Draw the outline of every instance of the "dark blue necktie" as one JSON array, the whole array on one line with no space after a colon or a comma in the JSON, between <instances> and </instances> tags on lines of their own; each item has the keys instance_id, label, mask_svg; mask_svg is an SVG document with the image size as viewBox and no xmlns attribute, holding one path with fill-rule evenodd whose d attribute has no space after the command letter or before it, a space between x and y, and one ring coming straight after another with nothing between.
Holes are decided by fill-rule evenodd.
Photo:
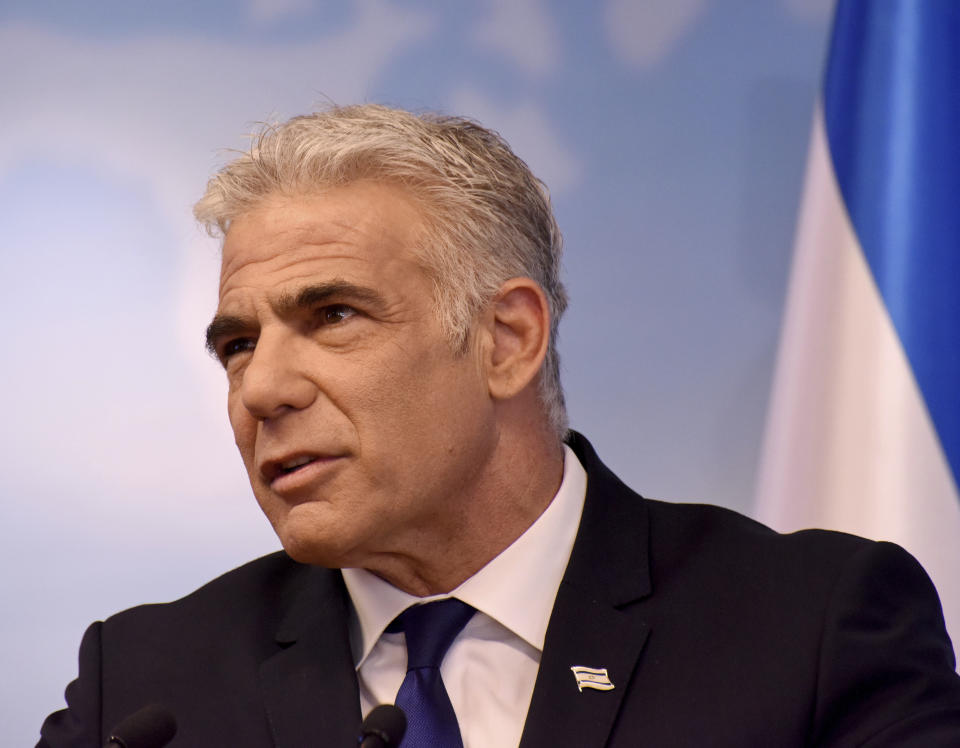
<instances>
[{"instance_id":1,"label":"dark blue necktie","mask_svg":"<svg viewBox=\"0 0 960 748\"><path fill-rule=\"evenodd\" d=\"M389 626L388 631L401 631L405 633L408 659L407 672L395 702L407 715L407 728L400 748L464 748L454 710L442 681L439 667L450 645L475 612L474 608L456 599L450 598L408 608Z\"/></svg>"}]
</instances>

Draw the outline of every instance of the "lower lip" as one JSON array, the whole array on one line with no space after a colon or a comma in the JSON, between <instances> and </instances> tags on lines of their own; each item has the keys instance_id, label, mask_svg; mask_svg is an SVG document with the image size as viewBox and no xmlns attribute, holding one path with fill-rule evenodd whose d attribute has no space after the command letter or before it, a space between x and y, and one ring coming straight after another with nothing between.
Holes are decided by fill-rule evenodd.
<instances>
[{"instance_id":1,"label":"lower lip","mask_svg":"<svg viewBox=\"0 0 960 748\"><path fill-rule=\"evenodd\" d=\"M271 490L280 495L289 494L310 487L319 481L325 479L333 468L340 463L342 458L336 457L327 457L317 459L289 473L282 474L269 483Z\"/></svg>"}]
</instances>

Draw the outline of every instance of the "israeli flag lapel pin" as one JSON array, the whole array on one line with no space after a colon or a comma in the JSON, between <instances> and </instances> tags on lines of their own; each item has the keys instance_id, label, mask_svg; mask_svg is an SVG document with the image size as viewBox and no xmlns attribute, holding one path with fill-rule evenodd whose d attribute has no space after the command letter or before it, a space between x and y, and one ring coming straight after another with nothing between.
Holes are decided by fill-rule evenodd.
<instances>
[{"instance_id":1,"label":"israeli flag lapel pin","mask_svg":"<svg viewBox=\"0 0 960 748\"><path fill-rule=\"evenodd\" d=\"M604 691L608 691L614 689L614 685L610 679L606 668L593 668L582 666L572 666L571 670L574 674L579 692L582 692L586 688Z\"/></svg>"}]
</instances>

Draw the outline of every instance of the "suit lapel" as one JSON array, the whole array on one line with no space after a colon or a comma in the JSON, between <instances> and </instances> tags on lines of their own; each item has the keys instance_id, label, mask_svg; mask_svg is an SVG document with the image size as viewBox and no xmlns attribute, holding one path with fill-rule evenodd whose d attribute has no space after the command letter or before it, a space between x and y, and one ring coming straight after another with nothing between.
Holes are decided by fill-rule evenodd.
<instances>
[{"instance_id":1,"label":"suit lapel","mask_svg":"<svg viewBox=\"0 0 960 748\"><path fill-rule=\"evenodd\" d=\"M308 569L283 618L276 637L280 650L260 665L260 682L271 730L276 748L295 748L308 745L348 745L356 741L360 723L358 686L349 643L347 595L339 573L324 569Z\"/></svg>"},{"instance_id":2,"label":"suit lapel","mask_svg":"<svg viewBox=\"0 0 960 748\"><path fill-rule=\"evenodd\" d=\"M587 494L580 529L551 616L545 640L544 650L521 742L521 748L562 745L595 748L605 746L650 630L636 602L650 594L647 509L642 499L621 483L601 462L584 438L575 434L570 443L588 472ZM578 689L572 667L606 668L613 690Z\"/></svg>"}]
</instances>

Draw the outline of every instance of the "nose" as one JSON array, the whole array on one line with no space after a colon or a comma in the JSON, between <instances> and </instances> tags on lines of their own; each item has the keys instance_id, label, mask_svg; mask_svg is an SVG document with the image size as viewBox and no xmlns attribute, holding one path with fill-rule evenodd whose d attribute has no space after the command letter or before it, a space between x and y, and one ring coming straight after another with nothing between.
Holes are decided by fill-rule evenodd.
<instances>
[{"instance_id":1,"label":"nose","mask_svg":"<svg viewBox=\"0 0 960 748\"><path fill-rule=\"evenodd\" d=\"M301 410L312 404L317 394L316 386L308 375L304 353L293 336L265 329L261 331L250 360L243 371L239 392L242 404L253 417L259 420L272 419L292 410Z\"/></svg>"}]
</instances>

